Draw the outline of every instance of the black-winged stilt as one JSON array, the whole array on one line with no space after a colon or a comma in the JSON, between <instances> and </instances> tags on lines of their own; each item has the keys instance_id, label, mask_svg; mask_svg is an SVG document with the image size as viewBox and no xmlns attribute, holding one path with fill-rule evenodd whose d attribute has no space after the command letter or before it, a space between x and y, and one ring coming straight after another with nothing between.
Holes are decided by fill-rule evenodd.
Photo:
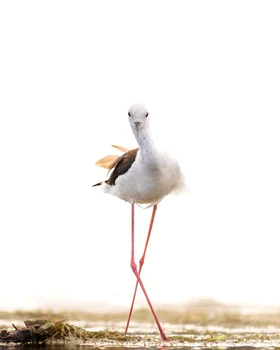
<instances>
[{"instance_id":1,"label":"black-winged stilt","mask_svg":"<svg viewBox=\"0 0 280 350\"><path fill-rule=\"evenodd\" d=\"M130 108L128 112L130 126L140 148L130 150L117 146L113 146L125 152L122 156L107 156L96 162L96 165L109 169L111 172L109 178L105 181L98 183L92 186L101 186L104 191L130 203L131 205L131 220L132 224L131 233L132 240L131 255L131 267L137 280L125 331L125 335L128 329L136 295L138 284L140 284L147 301L158 327L161 337L163 341L168 341L168 338L164 332L154 310L140 276L143 265L148 244L157 208L158 203L168 194L184 187L184 180L178 162L171 157L158 151L150 135L148 111L142 104L133 104ZM142 257L139 262L139 269L138 271L134 256L134 210L135 204L149 204L148 207L153 207L147 239Z\"/></svg>"}]
</instances>

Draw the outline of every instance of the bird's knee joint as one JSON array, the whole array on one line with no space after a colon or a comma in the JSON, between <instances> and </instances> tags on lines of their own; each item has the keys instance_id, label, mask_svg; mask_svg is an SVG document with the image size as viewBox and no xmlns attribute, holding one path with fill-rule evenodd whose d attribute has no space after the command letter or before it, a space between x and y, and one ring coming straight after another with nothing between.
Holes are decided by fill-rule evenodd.
<instances>
[{"instance_id":1,"label":"bird's knee joint","mask_svg":"<svg viewBox=\"0 0 280 350\"><path fill-rule=\"evenodd\" d=\"M135 262L131 262L131 268L133 271L133 272L137 271L137 266Z\"/></svg>"}]
</instances>

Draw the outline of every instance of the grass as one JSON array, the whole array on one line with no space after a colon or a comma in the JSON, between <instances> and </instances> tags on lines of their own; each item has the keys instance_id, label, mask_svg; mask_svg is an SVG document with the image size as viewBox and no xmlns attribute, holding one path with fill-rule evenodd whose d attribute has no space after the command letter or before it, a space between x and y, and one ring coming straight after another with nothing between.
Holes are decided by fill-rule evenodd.
<instances>
[{"instance_id":1,"label":"grass","mask_svg":"<svg viewBox=\"0 0 280 350\"><path fill-rule=\"evenodd\" d=\"M13 325L14 329L9 331L3 329L0 333L0 342L5 343L19 343L23 344L30 343L42 343L58 341L69 341L78 340L84 342L86 341L103 340L119 342L140 340L140 337L130 336L125 336L121 333L116 331L103 331L91 332L63 321L35 320L25 320L25 327L19 328Z\"/></svg>"}]
</instances>

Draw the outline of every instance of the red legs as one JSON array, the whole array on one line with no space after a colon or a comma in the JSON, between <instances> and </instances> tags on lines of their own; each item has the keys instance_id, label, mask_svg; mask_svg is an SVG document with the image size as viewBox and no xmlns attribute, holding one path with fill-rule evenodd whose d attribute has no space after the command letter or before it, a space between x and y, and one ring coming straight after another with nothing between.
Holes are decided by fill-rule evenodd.
<instances>
[{"instance_id":1,"label":"red legs","mask_svg":"<svg viewBox=\"0 0 280 350\"><path fill-rule=\"evenodd\" d=\"M146 291L144 286L140 277L140 273L137 270L137 266L135 262L134 255L134 204L131 205L132 212L131 210L132 216L132 240L131 259L131 267L137 279L137 281L140 285L145 296L152 313L157 324L162 340L163 341L169 341L162 328L156 315L152 305ZM143 256L144 254L145 256L145 250L144 252Z\"/></svg>"},{"instance_id":2,"label":"red legs","mask_svg":"<svg viewBox=\"0 0 280 350\"><path fill-rule=\"evenodd\" d=\"M157 208L157 205L154 205L152 215L151 217L149 229L145 245L144 251L142 257L139 262L139 276L140 276L142 268L142 267L144 263L146 252L150 237L152 229L155 216ZM138 281L137 279L134 292L130 310L125 330L125 336L127 333L130 322L131 317L134 305L136 295L138 287Z\"/></svg>"}]
</instances>

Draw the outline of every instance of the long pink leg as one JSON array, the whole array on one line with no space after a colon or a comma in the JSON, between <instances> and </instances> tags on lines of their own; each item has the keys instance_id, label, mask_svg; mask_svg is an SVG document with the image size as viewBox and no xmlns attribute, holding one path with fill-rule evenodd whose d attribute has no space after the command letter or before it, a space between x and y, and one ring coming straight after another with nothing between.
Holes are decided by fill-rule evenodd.
<instances>
[{"instance_id":1,"label":"long pink leg","mask_svg":"<svg viewBox=\"0 0 280 350\"><path fill-rule=\"evenodd\" d=\"M162 328L154 310L141 279L139 274L137 270L137 266L135 262L134 255L134 204L131 205L132 211L132 240L131 259L131 266L132 270L136 277L138 282L140 285L145 296L152 313L157 324L162 340L163 341L169 341Z\"/></svg>"},{"instance_id":2,"label":"long pink leg","mask_svg":"<svg viewBox=\"0 0 280 350\"><path fill-rule=\"evenodd\" d=\"M151 217L149 229L145 245L144 251L142 257L139 262L139 276L140 276L142 268L142 267L144 263L146 252L150 237L152 229L155 216L157 208L157 206L156 204L153 208L152 216ZM130 310L125 330L125 336L127 333L130 322L131 317L134 305L136 295L138 287L138 281L137 279L134 292Z\"/></svg>"}]
</instances>

